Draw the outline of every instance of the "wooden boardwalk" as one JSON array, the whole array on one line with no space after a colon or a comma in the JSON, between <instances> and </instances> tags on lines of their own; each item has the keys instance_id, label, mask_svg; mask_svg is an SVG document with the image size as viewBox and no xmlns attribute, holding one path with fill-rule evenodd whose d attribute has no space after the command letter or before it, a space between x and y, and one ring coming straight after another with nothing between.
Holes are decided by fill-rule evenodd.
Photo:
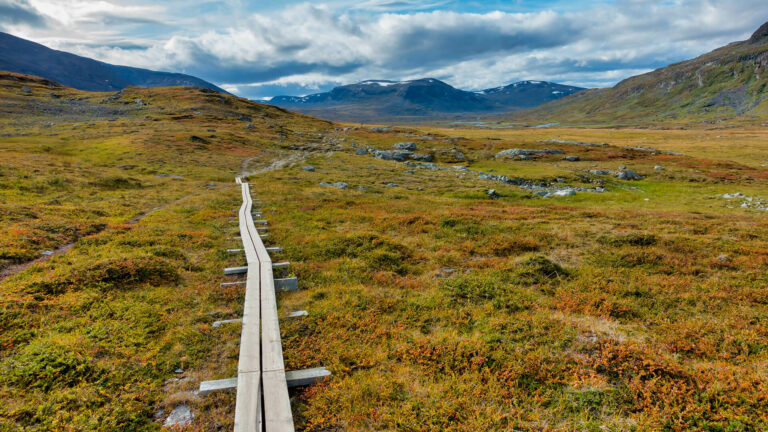
<instances>
[{"instance_id":1,"label":"wooden boardwalk","mask_svg":"<svg viewBox=\"0 0 768 432\"><path fill-rule=\"evenodd\" d=\"M273 269L289 267L289 262L272 262L269 252L283 252L279 247L266 248L261 239L267 236L259 232L267 222L263 220L254 221L253 215L263 216L258 212L254 212L254 201L250 194L250 185L236 178L241 188L243 202L238 212L240 237L235 237L243 242L243 249L227 249L231 253L243 253L246 258L247 266L225 268L224 275L246 275L246 281L221 283L222 287L245 285L245 297L242 319L233 319L213 322L213 328L230 323L242 323L238 371L237 378L232 378L201 382L199 393L202 397L214 391L237 389L234 428L235 432L277 432L294 431L288 388L310 385L332 374L324 367L285 372L276 299L276 291L290 292L298 289L297 278L274 279ZM307 315L307 311L293 311L286 317L296 319Z\"/></svg>"},{"instance_id":2,"label":"wooden boardwalk","mask_svg":"<svg viewBox=\"0 0 768 432\"><path fill-rule=\"evenodd\" d=\"M239 210L239 226L248 267L247 274L244 309L243 314L237 382L236 408L234 430L243 432L268 431L294 431L294 427L284 366L273 273L273 263L257 229L252 216L253 204L248 183L242 183L239 178L237 182L241 184L243 203Z\"/></svg>"}]
</instances>

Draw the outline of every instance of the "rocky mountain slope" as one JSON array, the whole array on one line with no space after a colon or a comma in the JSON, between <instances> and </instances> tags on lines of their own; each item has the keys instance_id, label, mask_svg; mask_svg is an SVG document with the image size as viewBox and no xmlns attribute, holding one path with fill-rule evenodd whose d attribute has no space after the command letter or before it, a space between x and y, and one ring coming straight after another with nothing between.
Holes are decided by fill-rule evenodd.
<instances>
[{"instance_id":1,"label":"rocky mountain slope","mask_svg":"<svg viewBox=\"0 0 768 432\"><path fill-rule=\"evenodd\" d=\"M30 41L0 32L0 70L43 77L73 88L90 91L109 91L120 90L129 86L150 87L191 86L208 88L223 92L224 91L213 84L192 76L176 73L160 72L131 67L114 65L75 55L70 53L54 50Z\"/></svg>"},{"instance_id":2,"label":"rocky mountain slope","mask_svg":"<svg viewBox=\"0 0 768 432\"><path fill-rule=\"evenodd\" d=\"M516 120L573 122L578 123L600 123L684 121L714 121L738 118L745 121L762 121L768 117L768 22L745 41L735 42L694 59L678 63L644 74L626 79L612 88L585 91L524 112L515 113L512 118Z\"/></svg>"},{"instance_id":3,"label":"rocky mountain slope","mask_svg":"<svg viewBox=\"0 0 768 432\"><path fill-rule=\"evenodd\" d=\"M337 87L329 92L314 94L303 97L287 96L279 96L272 99L268 103L301 112L335 120L360 121L374 121L384 119L408 120L457 118L480 113L498 113L536 106L578 92L581 88L539 81L524 81L501 87L474 92L457 89L442 81L432 78L407 81L370 80L354 84Z\"/></svg>"}]
</instances>

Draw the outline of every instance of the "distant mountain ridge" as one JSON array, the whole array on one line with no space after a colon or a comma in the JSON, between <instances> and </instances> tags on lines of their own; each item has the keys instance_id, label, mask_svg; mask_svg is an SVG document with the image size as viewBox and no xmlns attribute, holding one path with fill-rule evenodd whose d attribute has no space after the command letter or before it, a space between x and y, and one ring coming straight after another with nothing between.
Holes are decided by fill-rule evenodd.
<instances>
[{"instance_id":1,"label":"distant mountain ridge","mask_svg":"<svg viewBox=\"0 0 768 432\"><path fill-rule=\"evenodd\" d=\"M225 91L211 83L192 76L178 73L159 72L138 68L114 65L64 52L51 49L44 46L0 31L0 70L38 76L57 82L63 85L86 91L116 91L131 86L145 87L190 86L209 88L221 92Z\"/></svg>"},{"instance_id":2,"label":"distant mountain ridge","mask_svg":"<svg viewBox=\"0 0 768 432\"><path fill-rule=\"evenodd\" d=\"M523 81L505 86L473 92L457 89L442 81L431 78L404 81L372 80L337 87L328 92L314 94L306 96L278 96L271 99L268 103L301 112L333 120L368 121L379 119L432 119L481 113L502 113L535 106L581 91L582 88L541 81Z\"/></svg>"},{"instance_id":3,"label":"distant mountain ridge","mask_svg":"<svg viewBox=\"0 0 768 432\"><path fill-rule=\"evenodd\" d=\"M743 121L765 121L768 117L768 23L764 23L747 41L735 42L693 59L677 63L640 75L625 79L612 88L589 90L528 110L513 113L510 120L535 122L552 121L563 123L588 124L598 123L717 121L739 118Z\"/></svg>"}]
</instances>

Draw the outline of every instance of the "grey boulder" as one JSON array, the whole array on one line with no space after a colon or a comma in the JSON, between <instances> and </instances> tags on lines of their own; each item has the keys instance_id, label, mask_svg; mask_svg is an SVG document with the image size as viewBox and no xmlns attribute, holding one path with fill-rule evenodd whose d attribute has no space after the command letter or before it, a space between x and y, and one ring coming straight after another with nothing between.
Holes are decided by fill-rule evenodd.
<instances>
[{"instance_id":1,"label":"grey boulder","mask_svg":"<svg viewBox=\"0 0 768 432\"><path fill-rule=\"evenodd\" d=\"M397 149L404 150L415 151L419 150L416 144L412 142L401 142L400 143L396 143L393 147Z\"/></svg>"},{"instance_id":2,"label":"grey boulder","mask_svg":"<svg viewBox=\"0 0 768 432\"><path fill-rule=\"evenodd\" d=\"M627 169L621 171L615 176L620 180L639 180L643 179L643 177L631 170Z\"/></svg>"},{"instance_id":3,"label":"grey boulder","mask_svg":"<svg viewBox=\"0 0 768 432\"><path fill-rule=\"evenodd\" d=\"M164 427L181 426L186 426L190 425L194 417L194 415L190 409L185 405L179 405L174 409L166 419L163 425Z\"/></svg>"}]
</instances>

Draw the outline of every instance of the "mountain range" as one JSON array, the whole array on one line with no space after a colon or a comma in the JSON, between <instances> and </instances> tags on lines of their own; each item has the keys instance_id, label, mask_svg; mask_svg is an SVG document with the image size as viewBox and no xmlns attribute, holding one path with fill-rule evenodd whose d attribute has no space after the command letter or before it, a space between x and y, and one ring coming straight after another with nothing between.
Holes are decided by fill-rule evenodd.
<instances>
[{"instance_id":1,"label":"mountain range","mask_svg":"<svg viewBox=\"0 0 768 432\"><path fill-rule=\"evenodd\" d=\"M225 91L211 83L189 75L176 73L160 72L137 68L114 65L64 52L51 49L40 44L5 33L0 32L0 70L38 76L81 90L94 91L116 91L131 86L146 87L191 86L208 88L221 92Z\"/></svg>"},{"instance_id":2,"label":"mountain range","mask_svg":"<svg viewBox=\"0 0 768 432\"><path fill-rule=\"evenodd\" d=\"M433 78L404 81L372 80L337 87L328 92L302 96L278 96L271 99L269 104L331 120L360 122L444 120L478 118L506 119L515 122L554 122L576 124L623 124L665 122L718 121L737 118L743 121L765 121L768 117L768 22L747 40L732 43L701 56L623 80L612 88L587 89L541 81L525 81L481 91L465 91ZM51 49L39 44L0 32L0 70L39 76L77 89L93 91L114 91L129 87L197 86L225 92L213 84L192 76L114 65Z\"/></svg>"},{"instance_id":3,"label":"mountain range","mask_svg":"<svg viewBox=\"0 0 768 432\"><path fill-rule=\"evenodd\" d=\"M547 121L577 124L611 123L616 124L631 122L651 123L668 121L677 122L739 120L747 122L762 121L768 118L768 22L759 28L748 40L732 43L696 58L667 66L648 73L625 79L612 88L587 90L529 110L513 113L510 120L537 122Z\"/></svg>"},{"instance_id":4,"label":"mountain range","mask_svg":"<svg viewBox=\"0 0 768 432\"><path fill-rule=\"evenodd\" d=\"M500 87L478 91L468 91L457 89L442 81L432 78L404 81L370 80L354 84L337 87L328 92L302 96L280 96L272 98L268 103L303 113L339 121L414 120L460 118L483 114L508 112L536 106L579 92L582 88L540 81L524 81Z\"/></svg>"}]
</instances>

